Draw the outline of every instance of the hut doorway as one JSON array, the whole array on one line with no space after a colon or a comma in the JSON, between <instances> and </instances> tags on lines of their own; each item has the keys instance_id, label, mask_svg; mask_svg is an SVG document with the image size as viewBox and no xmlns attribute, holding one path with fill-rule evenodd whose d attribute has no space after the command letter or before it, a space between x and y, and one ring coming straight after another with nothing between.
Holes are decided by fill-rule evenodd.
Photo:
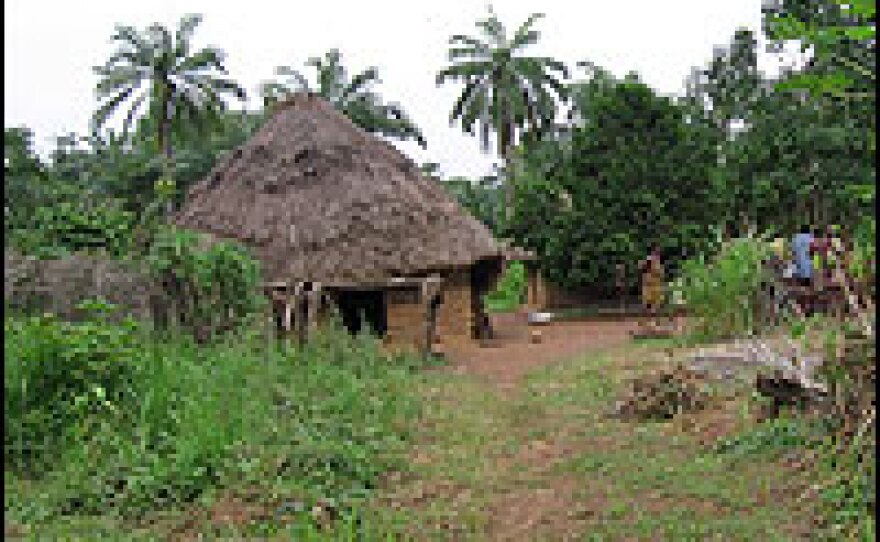
<instances>
[{"instance_id":1,"label":"hut doorway","mask_svg":"<svg viewBox=\"0 0 880 542\"><path fill-rule=\"evenodd\" d=\"M472 338L480 340L485 339L491 339L494 335L484 298L495 286L502 270L500 260L481 260L473 266L470 275L471 299L471 309L474 319L474 327L471 332Z\"/></svg>"},{"instance_id":2,"label":"hut doorway","mask_svg":"<svg viewBox=\"0 0 880 542\"><path fill-rule=\"evenodd\" d=\"M339 312L343 324L350 333L356 334L369 329L380 337L384 337L387 331L387 318L385 292L381 290L346 290L334 292L334 302Z\"/></svg>"}]
</instances>

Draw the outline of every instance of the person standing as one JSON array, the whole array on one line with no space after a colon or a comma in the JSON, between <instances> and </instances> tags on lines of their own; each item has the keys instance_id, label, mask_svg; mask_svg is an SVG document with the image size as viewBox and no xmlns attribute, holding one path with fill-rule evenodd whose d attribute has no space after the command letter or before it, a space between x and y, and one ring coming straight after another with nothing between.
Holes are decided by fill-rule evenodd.
<instances>
[{"instance_id":1,"label":"person standing","mask_svg":"<svg viewBox=\"0 0 880 542\"><path fill-rule=\"evenodd\" d=\"M800 285L805 286L811 286L814 269L813 261L811 255L811 248L814 244L814 239L813 230L810 226L806 225L793 238L791 245L791 249L794 257L795 267L795 271L794 276Z\"/></svg>"},{"instance_id":2,"label":"person standing","mask_svg":"<svg viewBox=\"0 0 880 542\"><path fill-rule=\"evenodd\" d=\"M813 228L808 225L804 225L799 232L792 238L791 249L794 259L794 275L793 279L796 284L807 289L806 295L802 298L805 302L803 303L805 312L809 315L812 311L812 307L813 303L811 302L814 268L811 252L814 242Z\"/></svg>"},{"instance_id":3,"label":"person standing","mask_svg":"<svg viewBox=\"0 0 880 542\"><path fill-rule=\"evenodd\" d=\"M665 272L659 247L655 244L651 248L649 255L639 263L639 267L642 273L642 300L646 309L652 316L655 315L663 299L663 289L665 276Z\"/></svg>"}]
</instances>

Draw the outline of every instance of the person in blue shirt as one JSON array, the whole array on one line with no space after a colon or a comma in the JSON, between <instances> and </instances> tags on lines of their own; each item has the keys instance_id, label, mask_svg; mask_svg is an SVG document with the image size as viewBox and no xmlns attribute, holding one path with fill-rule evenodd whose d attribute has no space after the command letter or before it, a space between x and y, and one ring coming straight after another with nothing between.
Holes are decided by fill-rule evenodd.
<instances>
[{"instance_id":1,"label":"person in blue shirt","mask_svg":"<svg viewBox=\"0 0 880 542\"><path fill-rule=\"evenodd\" d=\"M814 239L814 235L810 226L806 225L793 237L791 248L794 258L796 268L794 276L801 284L807 286L811 285L814 269L810 249Z\"/></svg>"}]
</instances>

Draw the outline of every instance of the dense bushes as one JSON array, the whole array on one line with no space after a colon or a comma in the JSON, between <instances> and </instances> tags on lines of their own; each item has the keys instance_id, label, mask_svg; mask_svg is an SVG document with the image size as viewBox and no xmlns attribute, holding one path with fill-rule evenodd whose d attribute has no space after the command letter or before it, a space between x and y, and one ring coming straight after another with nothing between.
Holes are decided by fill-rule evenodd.
<instances>
[{"instance_id":1,"label":"dense bushes","mask_svg":"<svg viewBox=\"0 0 880 542\"><path fill-rule=\"evenodd\" d=\"M686 110L637 81L624 81L583 94L584 121L572 129L569 140L539 142L522 148L522 155L511 169L514 197L510 216L505 222L505 234L515 239L518 244L539 254L543 274L551 281L567 288L588 288L611 297L615 292L615 266L625 264L632 289L638 284L637 262L646 256L651 243L658 242L672 272L680 259L705 252L714 238L712 227L723 219L721 195L713 169L717 161L714 135L701 125L687 121Z\"/></svg>"},{"instance_id":2,"label":"dense bushes","mask_svg":"<svg viewBox=\"0 0 880 542\"><path fill-rule=\"evenodd\" d=\"M69 430L85 419L90 408L108 401L115 404L123 398L124 390L129 386L141 353L135 324L129 321L116 326L97 320L75 323L61 321L50 315L23 318L6 317L4 348L5 368L4 383L5 431L4 441L6 462L33 472L44 468L46 459L65 449L73 436Z\"/></svg>"},{"instance_id":3,"label":"dense bushes","mask_svg":"<svg viewBox=\"0 0 880 542\"><path fill-rule=\"evenodd\" d=\"M201 234L172 227L160 228L153 240L146 259L150 269L161 283L167 295L178 302L183 326L202 342L217 333L231 329L259 310L265 300L260 294L260 265L242 245L228 240L212 240Z\"/></svg>"},{"instance_id":4,"label":"dense bushes","mask_svg":"<svg viewBox=\"0 0 880 542\"><path fill-rule=\"evenodd\" d=\"M301 351L239 335L225 342L199 347L185 338L156 342L131 326L94 321L70 325L46 316L28 319L7 318L5 339L6 473L15 479L41 484L43 499L7 497L7 510L27 524L52 515L114 511L130 515L192 500L207 490L239 484L271 485L307 502L328 497L343 506L361 499L376 484L379 474L395 466L392 453L406 436L402 422L415 414L417 405L407 391L407 368L381 356L372 337L353 337L335 328ZM49 445L52 452L37 463L34 453ZM46 469L43 477L33 478L39 469Z\"/></svg>"},{"instance_id":5,"label":"dense bushes","mask_svg":"<svg viewBox=\"0 0 880 542\"><path fill-rule=\"evenodd\" d=\"M700 256L682 262L680 275L673 283L673 296L680 298L696 321L693 330L694 335L704 340L735 337L756 331L761 322L756 318L763 305L762 291L765 269L762 264L770 249L763 241L753 238L739 238L723 244L720 251L711 259Z\"/></svg>"},{"instance_id":6,"label":"dense bushes","mask_svg":"<svg viewBox=\"0 0 880 542\"><path fill-rule=\"evenodd\" d=\"M123 209L121 200L105 199L98 202L92 202L71 190L66 190L67 197L58 194L54 196L61 201L50 201L33 209L33 213L26 219L19 219L19 227L9 232L8 239L10 245L27 254L32 254L43 257L55 257L85 249L102 249L111 254L118 256L125 254L130 247L133 229L135 224L134 214Z\"/></svg>"}]
</instances>

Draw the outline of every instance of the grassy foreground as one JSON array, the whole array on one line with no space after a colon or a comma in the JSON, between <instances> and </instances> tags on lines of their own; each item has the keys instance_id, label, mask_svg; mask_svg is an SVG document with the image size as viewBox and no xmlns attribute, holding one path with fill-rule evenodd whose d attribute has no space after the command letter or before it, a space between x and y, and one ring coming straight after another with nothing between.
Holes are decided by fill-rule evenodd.
<instances>
[{"instance_id":1,"label":"grassy foreground","mask_svg":"<svg viewBox=\"0 0 880 542\"><path fill-rule=\"evenodd\" d=\"M351 514L377 484L382 473L401 466L409 430L418 409L417 396L409 391L415 361L404 356L391 359L380 353L370 337L355 338L331 329L302 351L243 334L204 348L182 338L151 338L131 324L113 324L98 320L74 324L41 317L6 319L5 341L5 533L37 539L153 538L182 534L234 535L244 526L257 524L263 535L316 524L312 509L330 514Z\"/></svg>"},{"instance_id":2,"label":"grassy foreground","mask_svg":"<svg viewBox=\"0 0 880 542\"><path fill-rule=\"evenodd\" d=\"M792 421L800 438L765 438L749 411L754 405L744 390L715 390L712 408L668 422L631 422L608 417L608 410L627 379L664 366L666 343L647 342L546 367L530 375L514 395L500 393L489 384L461 375L433 375L422 383L426 406L412 455L415 468L372 501L377 510L399 509L405 511L399 532L418 539L452 540L800 540L813 529L811 509L796 500L809 481L812 474L789 467L789 455L815 434L807 427ZM732 442L723 452L717 443Z\"/></svg>"},{"instance_id":3,"label":"grassy foreground","mask_svg":"<svg viewBox=\"0 0 880 542\"><path fill-rule=\"evenodd\" d=\"M304 351L269 347L246 338L200 350L183 341L134 343L122 396L106 390L101 398L89 399L93 411L65 413L68 425L77 431L53 442L59 453L26 456L5 465L6 534L35 539L192 539L200 534L214 539L341 540L801 540L816 536L817 501L798 499L821 473L800 458L823 443L824 429L806 419L786 418L768 423L755 422L756 400L743 385L717 386L708 409L666 422L626 421L609 416L609 409L630 379L667 366L669 342L644 341L546 366L532 373L511 393L466 374L426 370L410 358L387 359L377 352L371 339L330 332ZM7 334L7 393L23 376L15 364L56 324L34 320ZM27 422L26 408L7 402L7 409ZM44 471L24 467L44 464Z\"/></svg>"}]
</instances>

